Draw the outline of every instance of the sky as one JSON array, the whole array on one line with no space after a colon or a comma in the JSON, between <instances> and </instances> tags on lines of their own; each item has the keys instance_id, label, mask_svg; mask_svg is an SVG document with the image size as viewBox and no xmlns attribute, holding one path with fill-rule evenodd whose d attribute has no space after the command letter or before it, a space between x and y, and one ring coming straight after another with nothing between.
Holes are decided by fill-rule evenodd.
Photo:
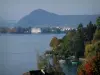
<instances>
[{"instance_id":1,"label":"sky","mask_svg":"<svg viewBox=\"0 0 100 75\"><path fill-rule=\"evenodd\" d=\"M47 11L55 13L61 15L87 15L100 14L100 0L0 0L0 16L5 19L8 20L17 20L17 21L19 20L26 15L27 15L31 12L37 9L43 9Z\"/></svg>"}]
</instances>

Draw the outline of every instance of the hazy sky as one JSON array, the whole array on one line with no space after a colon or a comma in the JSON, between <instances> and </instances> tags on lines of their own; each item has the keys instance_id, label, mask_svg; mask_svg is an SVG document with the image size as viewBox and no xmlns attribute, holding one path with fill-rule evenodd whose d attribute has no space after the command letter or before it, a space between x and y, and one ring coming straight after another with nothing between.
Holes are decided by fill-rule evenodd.
<instances>
[{"instance_id":1,"label":"hazy sky","mask_svg":"<svg viewBox=\"0 0 100 75\"><path fill-rule=\"evenodd\" d=\"M89 15L94 14L100 14L100 0L0 0L0 17L1 15L4 19L11 20L18 20L22 17L28 14L34 10L37 9L43 9L48 11L51 12L64 15L76 15L76 14L78 15L83 14L81 15L87 14L91 14Z\"/></svg>"}]
</instances>

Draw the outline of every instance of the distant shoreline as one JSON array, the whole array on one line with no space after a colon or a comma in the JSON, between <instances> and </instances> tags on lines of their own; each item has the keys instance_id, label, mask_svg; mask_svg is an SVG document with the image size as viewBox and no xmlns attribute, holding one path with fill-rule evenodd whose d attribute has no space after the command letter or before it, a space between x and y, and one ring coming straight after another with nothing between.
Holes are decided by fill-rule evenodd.
<instances>
[{"instance_id":1,"label":"distant shoreline","mask_svg":"<svg viewBox=\"0 0 100 75\"><path fill-rule=\"evenodd\" d=\"M43 35L48 34L67 34L65 33L0 33L0 35L5 34L10 34L14 35L18 34L22 34L31 35L29 34L33 35L35 34L36 35L45 34Z\"/></svg>"}]
</instances>

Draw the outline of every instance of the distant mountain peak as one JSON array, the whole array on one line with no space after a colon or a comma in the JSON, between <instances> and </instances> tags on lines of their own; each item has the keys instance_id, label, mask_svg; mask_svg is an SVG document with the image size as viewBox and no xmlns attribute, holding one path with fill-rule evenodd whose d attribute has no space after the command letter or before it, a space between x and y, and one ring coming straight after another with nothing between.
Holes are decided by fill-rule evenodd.
<instances>
[{"instance_id":1,"label":"distant mountain peak","mask_svg":"<svg viewBox=\"0 0 100 75\"><path fill-rule=\"evenodd\" d=\"M39 11L48 12L46 10L42 9L37 9L33 11L41 12Z\"/></svg>"},{"instance_id":2,"label":"distant mountain peak","mask_svg":"<svg viewBox=\"0 0 100 75\"><path fill-rule=\"evenodd\" d=\"M43 9L37 9L33 11L29 14L38 13L51 13Z\"/></svg>"},{"instance_id":3,"label":"distant mountain peak","mask_svg":"<svg viewBox=\"0 0 100 75\"><path fill-rule=\"evenodd\" d=\"M17 24L21 26L35 26L40 25L41 26L46 25L51 26L60 25L60 26L64 25L71 26L75 26L79 24L80 23L84 24L82 25L86 25L90 22L88 21L93 21L91 22L95 23L96 19L98 16L99 15L60 15L50 12L47 11L43 9L37 9L33 11L29 14L20 19Z\"/></svg>"}]
</instances>

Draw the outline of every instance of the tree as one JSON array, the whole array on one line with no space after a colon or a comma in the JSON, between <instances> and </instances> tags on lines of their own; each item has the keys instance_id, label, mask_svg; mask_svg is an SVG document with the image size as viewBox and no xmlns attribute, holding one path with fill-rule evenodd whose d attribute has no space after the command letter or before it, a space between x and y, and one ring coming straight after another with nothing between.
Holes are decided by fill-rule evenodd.
<instances>
[{"instance_id":1,"label":"tree","mask_svg":"<svg viewBox=\"0 0 100 75\"><path fill-rule=\"evenodd\" d=\"M99 41L95 43L94 46L95 51L100 51L100 41Z\"/></svg>"},{"instance_id":2,"label":"tree","mask_svg":"<svg viewBox=\"0 0 100 75\"><path fill-rule=\"evenodd\" d=\"M85 37L86 42L87 41L91 41L93 38L93 34L94 34L96 29L96 25L93 25L91 21L90 21L86 28L85 29L84 33Z\"/></svg>"},{"instance_id":3,"label":"tree","mask_svg":"<svg viewBox=\"0 0 100 75\"><path fill-rule=\"evenodd\" d=\"M86 59L88 59L96 55L96 52L100 50L100 41L97 42L93 44L87 44L85 47L85 51L84 56L85 54Z\"/></svg>"},{"instance_id":4,"label":"tree","mask_svg":"<svg viewBox=\"0 0 100 75\"><path fill-rule=\"evenodd\" d=\"M94 51L94 45L92 44L87 44L85 47L85 53L84 51L85 58L90 57L95 55L92 53L96 53Z\"/></svg>"},{"instance_id":5,"label":"tree","mask_svg":"<svg viewBox=\"0 0 100 75\"><path fill-rule=\"evenodd\" d=\"M59 39L56 38L58 37L53 37L50 43L50 47L52 47L54 52L54 49L55 51L57 47L60 43Z\"/></svg>"},{"instance_id":6,"label":"tree","mask_svg":"<svg viewBox=\"0 0 100 75\"><path fill-rule=\"evenodd\" d=\"M75 37L76 31L72 31L74 30L71 31L67 33L69 34L67 34L63 37L62 50L63 52L62 53L64 54L65 58L72 55L74 53L73 40L74 35Z\"/></svg>"},{"instance_id":7,"label":"tree","mask_svg":"<svg viewBox=\"0 0 100 75\"><path fill-rule=\"evenodd\" d=\"M78 26L76 34L74 38L74 46L76 53L75 52L76 58L79 58L79 56L84 56L84 39L83 26L82 24L78 24L80 25Z\"/></svg>"},{"instance_id":8,"label":"tree","mask_svg":"<svg viewBox=\"0 0 100 75\"><path fill-rule=\"evenodd\" d=\"M100 51L98 51L95 56L91 57L88 61L87 59L87 63L86 61L85 63L80 66L82 67L79 67L78 71L78 75L100 75Z\"/></svg>"},{"instance_id":9,"label":"tree","mask_svg":"<svg viewBox=\"0 0 100 75\"><path fill-rule=\"evenodd\" d=\"M48 59L46 57L42 56L38 56L38 62L37 60L38 69L43 69L47 68L48 64Z\"/></svg>"},{"instance_id":10,"label":"tree","mask_svg":"<svg viewBox=\"0 0 100 75\"><path fill-rule=\"evenodd\" d=\"M83 29L83 27L82 23L80 23L77 28L78 31Z\"/></svg>"},{"instance_id":11,"label":"tree","mask_svg":"<svg viewBox=\"0 0 100 75\"><path fill-rule=\"evenodd\" d=\"M98 17L96 21L97 28L100 28L100 17Z\"/></svg>"},{"instance_id":12,"label":"tree","mask_svg":"<svg viewBox=\"0 0 100 75\"><path fill-rule=\"evenodd\" d=\"M95 41L95 42L99 40L100 40L100 29L97 29L94 35L93 41Z\"/></svg>"}]
</instances>

